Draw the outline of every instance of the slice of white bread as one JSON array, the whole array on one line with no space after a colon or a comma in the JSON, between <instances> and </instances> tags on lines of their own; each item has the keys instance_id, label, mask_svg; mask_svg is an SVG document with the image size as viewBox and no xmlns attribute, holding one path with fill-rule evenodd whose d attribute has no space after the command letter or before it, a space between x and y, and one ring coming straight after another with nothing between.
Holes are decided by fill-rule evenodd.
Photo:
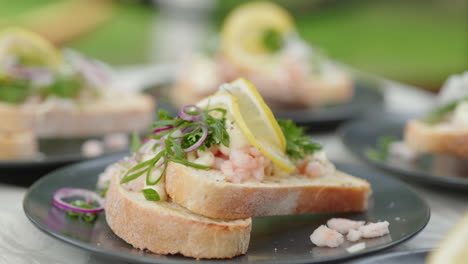
<instances>
[{"instance_id":1,"label":"slice of white bread","mask_svg":"<svg viewBox=\"0 0 468 264\"><path fill-rule=\"evenodd\" d=\"M47 102L39 104L21 105L0 103L0 132L11 132L29 130L35 129L39 138L60 138L83 137L103 135L109 133L120 132L124 133L143 132L150 128L155 114L155 103L153 99L150 95L140 94L131 94L127 95L114 96L84 103L62 101L62 102L48 105Z\"/></svg>"},{"instance_id":2,"label":"slice of white bread","mask_svg":"<svg viewBox=\"0 0 468 264\"><path fill-rule=\"evenodd\" d=\"M249 244L251 227L251 219L228 221L210 219L195 214L186 209L168 201L160 202L147 201L141 192L132 192L125 189L119 182L121 175L115 174L112 179L106 195L105 208L107 222L115 234L137 249L145 249L158 254L181 254L188 257L201 258L229 258L246 253Z\"/></svg>"},{"instance_id":3,"label":"slice of white bread","mask_svg":"<svg viewBox=\"0 0 468 264\"><path fill-rule=\"evenodd\" d=\"M20 132L19 131L10 133L0 133L0 160L12 160L23 159L34 158L37 153L38 148L35 133L31 130L28 130Z\"/></svg>"},{"instance_id":4,"label":"slice of white bread","mask_svg":"<svg viewBox=\"0 0 468 264\"><path fill-rule=\"evenodd\" d=\"M97 136L115 132L130 133L135 131L142 132L150 128L151 124L154 119L155 107L155 103L151 96L142 94L132 94L127 96L105 98L80 105L77 104L70 107L53 107L45 112L38 121L37 130L38 136L42 138L61 137L59 138Z\"/></svg>"},{"instance_id":5,"label":"slice of white bread","mask_svg":"<svg viewBox=\"0 0 468 264\"><path fill-rule=\"evenodd\" d=\"M406 125L404 135L404 141L410 148L418 152L425 153L431 153L446 154L456 156L463 158L468 158L468 128L461 128L450 123L443 123L431 125L419 120L409 120Z\"/></svg>"},{"instance_id":6,"label":"slice of white bread","mask_svg":"<svg viewBox=\"0 0 468 264\"><path fill-rule=\"evenodd\" d=\"M256 86L266 101L271 107L280 109L297 108L311 108L329 104L335 104L344 103L350 100L353 96L354 92L352 79L348 74L338 73L333 78L317 77L310 77L303 83L295 87L290 87L287 89L272 89L272 87L279 86L274 81L261 79L256 76L250 76L248 77ZM170 96L175 105L180 106L196 103L206 97L216 92L218 87L226 81L219 82L205 89L198 88L186 80L178 80L172 88Z\"/></svg>"},{"instance_id":7,"label":"slice of white bread","mask_svg":"<svg viewBox=\"0 0 468 264\"><path fill-rule=\"evenodd\" d=\"M166 191L173 201L198 214L213 218L230 219L239 219L257 216L282 215L323 212L359 212L367 209L371 189L368 182L339 171L316 179L311 179L304 176L289 176L285 178L276 178L256 183L249 182L238 184L226 182L222 173L217 170L199 170L179 164L170 163L165 177L166 181Z\"/></svg>"}]
</instances>

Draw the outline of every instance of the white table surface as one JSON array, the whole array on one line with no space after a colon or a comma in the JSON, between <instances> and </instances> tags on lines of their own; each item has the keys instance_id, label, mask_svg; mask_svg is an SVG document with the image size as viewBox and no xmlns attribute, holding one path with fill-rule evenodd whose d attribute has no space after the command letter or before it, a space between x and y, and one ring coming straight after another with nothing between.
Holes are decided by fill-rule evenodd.
<instances>
[{"instance_id":1,"label":"white table surface","mask_svg":"<svg viewBox=\"0 0 468 264\"><path fill-rule=\"evenodd\" d=\"M28 263L109 263L109 261L100 257L79 249L47 236L33 226L26 217L22 208L22 200L27 189L10 185L0 184L0 263L13 263L17 264ZM468 193L457 193L445 190L435 189L410 183L410 187L429 203L431 210L431 220L424 230L412 239L391 249L384 251L385 252L434 247L447 231L468 209ZM388 109L400 111L420 111L425 110L430 106L433 99L430 95L395 83L385 82L386 105ZM314 135L315 139L323 143L331 160L366 166L353 157L347 151L334 133ZM111 263L125 263L113 261Z\"/></svg>"}]
</instances>

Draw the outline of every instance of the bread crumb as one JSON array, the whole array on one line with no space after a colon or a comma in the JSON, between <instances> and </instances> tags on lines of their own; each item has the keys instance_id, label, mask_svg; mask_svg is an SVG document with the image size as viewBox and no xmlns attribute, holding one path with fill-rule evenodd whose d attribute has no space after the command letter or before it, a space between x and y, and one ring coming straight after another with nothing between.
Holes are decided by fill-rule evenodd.
<instances>
[{"instance_id":1,"label":"bread crumb","mask_svg":"<svg viewBox=\"0 0 468 264\"><path fill-rule=\"evenodd\" d=\"M358 243L354 245L347 248L346 249L348 253L354 253L362 250L366 248L366 246L365 242L361 242L359 243Z\"/></svg>"}]
</instances>

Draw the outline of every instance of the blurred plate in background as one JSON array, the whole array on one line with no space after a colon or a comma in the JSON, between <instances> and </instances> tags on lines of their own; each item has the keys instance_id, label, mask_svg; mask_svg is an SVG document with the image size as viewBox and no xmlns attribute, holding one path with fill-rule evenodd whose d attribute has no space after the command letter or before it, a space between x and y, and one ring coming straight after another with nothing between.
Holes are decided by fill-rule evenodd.
<instances>
[{"instance_id":1,"label":"blurred plate in background","mask_svg":"<svg viewBox=\"0 0 468 264\"><path fill-rule=\"evenodd\" d=\"M100 138L76 138L72 139L39 139L39 155L36 159L24 160L0 160L0 182L22 185L27 186L31 184L43 175L59 167L69 164L90 159L90 157L85 157L82 153L81 147L87 140ZM108 150L104 150L103 156L115 153ZM121 151L125 151L128 149L124 149Z\"/></svg>"},{"instance_id":2,"label":"blurred plate in background","mask_svg":"<svg viewBox=\"0 0 468 264\"><path fill-rule=\"evenodd\" d=\"M302 126L306 126L311 130L326 130L336 128L336 126L345 121L356 118L367 112L379 110L383 107L384 97L381 88L376 82L362 82L356 81L354 87L355 91L354 95L350 101L346 103L326 106L310 109L297 110L299 109L290 110L272 109L277 118L290 119ZM171 83L167 78L165 78L145 90L157 97L158 107L164 109L174 115L179 111L166 95Z\"/></svg>"},{"instance_id":3,"label":"blurred plate in background","mask_svg":"<svg viewBox=\"0 0 468 264\"><path fill-rule=\"evenodd\" d=\"M420 156L418 160L410 161L395 160L390 158L383 161L370 158L366 153L369 148L375 148L378 141L382 136L394 137L398 140L402 140L404 128L407 120L414 116L391 113L382 113L365 119L354 121L345 125L341 130L341 138L344 144L356 157L365 161L372 165L392 172L404 179L418 181L416 182L427 184L451 188L451 189L468 190L468 166L466 161L443 155L433 155L425 154Z\"/></svg>"}]
</instances>

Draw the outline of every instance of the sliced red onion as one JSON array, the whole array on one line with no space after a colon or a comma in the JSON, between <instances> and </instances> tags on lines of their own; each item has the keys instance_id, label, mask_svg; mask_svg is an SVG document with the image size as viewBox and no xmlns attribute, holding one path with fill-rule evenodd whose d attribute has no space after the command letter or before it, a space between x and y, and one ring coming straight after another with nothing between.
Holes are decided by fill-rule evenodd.
<instances>
[{"instance_id":1,"label":"sliced red onion","mask_svg":"<svg viewBox=\"0 0 468 264\"><path fill-rule=\"evenodd\" d=\"M168 126L166 127L165 127L157 129L154 130L153 133L155 135L159 134L161 132L175 128L172 126Z\"/></svg>"},{"instance_id":2,"label":"sliced red onion","mask_svg":"<svg viewBox=\"0 0 468 264\"><path fill-rule=\"evenodd\" d=\"M103 211L104 209L103 207L104 201L101 196L94 192L85 189L73 188L62 188L57 190L54 194L53 199L53 203L56 207L67 210L70 210L74 212L85 213L98 213ZM65 198L74 196L83 197L86 202L90 203L94 201L98 203L99 207L91 209L81 208L73 205L63 200Z\"/></svg>"},{"instance_id":3,"label":"sliced red onion","mask_svg":"<svg viewBox=\"0 0 468 264\"><path fill-rule=\"evenodd\" d=\"M200 138L196 143L189 147L183 150L186 152L190 152L195 150L201 146L206 139L208 135L208 131L207 127L203 124L201 127L201 128L203 132L202 136Z\"/></svg>"},{"instance_id":4,"label":"sliced red onion","mask_svg":"<svg viewBox=\"0 0 468 264\"><path fill-rule=\"evenodd\" d=\"M112 81L112 72L110 67L99 61L89 59L77 52L72 50L67 49L63 52L67 58L72 66L82 75L86 82L93 86L97 88L107 88Z\"/></svg>"},{"instance_id":5,"label":"sliced red onion","mask_svg":"<svg viewBox=\"0 0 468 264\"><path fill-rule=\"evenodd\" d=\"M183 119L187 121L201 121L202 119L202 115L201 117L202 109L195 105L187 105L182 107L181 107L178 113L178 116ZM193 109L199 114L195 115L192 115L187 113L187 109L188 111L191 107Z\"/></svg>"}]
</instances>

